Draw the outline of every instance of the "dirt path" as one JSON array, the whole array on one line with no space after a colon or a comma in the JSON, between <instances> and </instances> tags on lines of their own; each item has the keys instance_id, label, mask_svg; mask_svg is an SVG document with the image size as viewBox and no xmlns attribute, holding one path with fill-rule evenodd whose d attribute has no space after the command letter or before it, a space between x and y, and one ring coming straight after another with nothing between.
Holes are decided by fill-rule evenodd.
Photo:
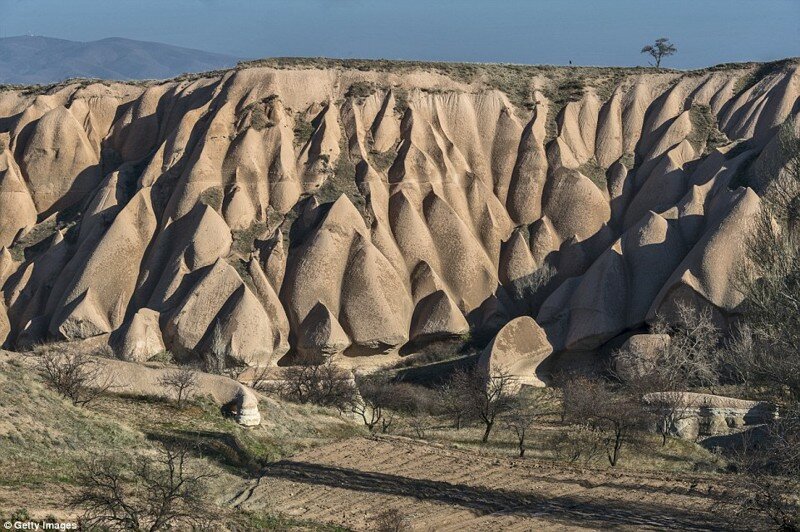
<instances>
[{"instance_id":1,"label":"dirt path","mask_svg":"<svg viewBox=\"0 0 800 532\"><path fill-rule=\"evenodd\" d=\"M301 518L340 524L359 530L368 530L371 517L388 508L396 508L409 519L415 530L459 530L605 529L609 528L706 530L726 527L709 510L722 491L718 478L712 476L659 474L573 468L544 463L493 456L400 438L353 438L313 449L269 466L258 480L249 484L232 499L231 504L244 509L279 512Z\"/></svg>"}]
</instances>

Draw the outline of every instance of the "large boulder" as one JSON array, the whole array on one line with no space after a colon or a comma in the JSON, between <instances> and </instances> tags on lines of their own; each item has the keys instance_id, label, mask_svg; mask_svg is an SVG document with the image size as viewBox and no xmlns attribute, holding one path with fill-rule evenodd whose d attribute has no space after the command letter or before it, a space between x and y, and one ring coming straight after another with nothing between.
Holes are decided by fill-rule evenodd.
<instances>
[{"instance_id":1,"label":"large boulder","mask_svg":"<svg viewBox=\"0 0 800 532\"><path fill-rule=\"evenodd\" d=\"M504 326L481 354L477 366L490 375L498 371L505 371L514 377L516 384L541 387L545 385L543 378L537 371L542 363L552 352L552 348L543 329L530 316L522 316L511 321Z\"/></svg>"},{"instance_id":2,"label":"large boulder","mask_svg":"<svg viewBox=\"0 0 800 532\"><path fill-rule=\"evenodd\" d=\"M152 309L144 308L136 312L129 325L125 328L119 340L114 343L114 350L117 357L128 361L143 362L165 350L159 323L159 313Z\"/></svg>"},{"instance_id":3,"label":"large boulder","mask_svg":"<svg viewBox=\"0 0 800 532\"><path fill-rule=\"evenodd\" d=\"M670 342L670 336L666 334L637 334L628 338L620 349L620 353L614 360L614 367L616 375L622 380L628 382L644 375L653 369L659 355L669 348Z\"/></svg>"}]
</instances>

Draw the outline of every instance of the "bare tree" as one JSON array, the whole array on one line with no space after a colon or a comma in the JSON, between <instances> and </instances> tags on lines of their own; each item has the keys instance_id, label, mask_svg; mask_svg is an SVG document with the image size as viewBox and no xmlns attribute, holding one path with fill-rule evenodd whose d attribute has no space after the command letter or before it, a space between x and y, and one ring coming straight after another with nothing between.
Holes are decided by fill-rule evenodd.
<instances>
[{"instance_id":1,"label":"bare tree","mask_svg":"<svg viewBox=\"0 0 800 532\"><path fill-rule=\"evenodd\" d=\"M46 383L62 396L72 401L75 406L82 406L88 404L106 392L114 386L114 377L99 361L84 353L72 350L65 346L45 346L38 349L39 358L38 365L39 371Z\"/></svg>"},{"instance_id":2,"label":"bare tree","mask_svg":"<svg viewBox=\"0 0 800 532\"><path fill-rule=\"evenodd\" d=\"M453 420L453 425L456 430L460 430L464 422L467 418L470 412L467 397L464 396L462 388L454 385L453 381L448 381L438 387L436 391L437 397L437 408L443 414Z\"/></svg>"},{"instance_id":3,"label":"bare tree","mask_svg":"<svg viewBox=\"0 0 800 532\"><path fill-rule=\"evenodd\" d=\"M426 415L430 410L433 402L430 394L426 389L406 383L393 383L391 376L383 373L373 373L375 374L357 376L356 381L359 397L354 401L350 411L359 416L370 431L374 431L379 424L382 433L388 433L395 423L397 414L409 415L415 417Z\"/></svg>"},{"instance_id":4,"label":"bare tree","mask_svg":"<svg viewBox=\"0 0 800 532\"><path fill-rule=\"evenodd\" d=\"M659 353L657 359L650 369L650 377L660 380L673 389L679 386L706 386L713 392L713 387L719 383L720 375L722 332L715 322L708 306L701 309L684 302L677 302L674 318L670 321L663 316L657 316L650 330L656 334L667 334L671 337L668 348Z\"/></svg>"},{"instance_id":5,"label":"bare tree","mask_svg":"<svg viewBox=\"0 0 800 532\"><path fill-rule=\"evenodd\" d=\"M491 431L498 417L512 409L515 403L514 393L516 386L516 380L507 370L500 368L489 371L477 368L470 371L460 370L456 371L452 379L452 384L459 392L466 402L468 412L484 424L485 430L482 439L483 444L488 441Z\"/></svg>"},{"instance_id":6,"label":"bare tree","mask_svg":"<svg viewBox=\"0 0 800 532\"><path fill-rule=\"evenodd\" d=\"M631 397L625 390L613 390L610 385L598 379L591 379L584 377L574 377L563 389L566 418L571 421L586 425L605 434L604 443L609 462L613 467L617 464L623 447L639 429L644 428L647 423L647 414L638 398Z\"/></svg>"},{"instance_id":7,"label":"bare tree","mask_svg":"<svg viewBox=\"0 0 800 532\"><path fill-rule=\"evenodd\" d=\"M581 459L586 464L603 452L604 442L604 438L601 432L586 424L579 424L558 432L551 440L551 445L556 457L569 463L574 463Z\"/></svg>"},{"instance_id":8,"label":"bare tree","mask_svg":"<svg viewBox=\"0 0 800 532\"><path fill-rule=\"evenodd\" d=\"M158 383L162 386L172 391L175 396L177 408L185 408L187 402L195 392L198 386L198 379L195 371L188 369L177 369L164 375L158 379Z\"/></svg>"},{"instance_id":9,"label":"bare tree","mask_svg":"<svg viewBox=\"0 0 800 532\"><path fill-rule=\"evenodd\" d=\"M347 371L335 365L332 359L328 357L323 360L304 358L298 361L296 365L286 368L283 374L283 378L277 385L277 391L283 398L303 404L308 403L337 408L342 411L350 409L357 393L352 375Z\"/></svg>"},{"instance_id":10,"label":"bare tree","mask_svg":"<svg viewBox=\"0 0 800 532\"><path fill-rule=\"evenodd\" d=\"M502 419L504 424L516 437L518 445L519 457L523 458L526 450L526 441L530 427L544 416L551 414L555 411L552 401L545 397L539 397L538 400L529 394L518 399L508 411L502 414Z\"/></svg>"},{"instance_id":11,"label":"bare tree","mask_svg":"<svg viewBox=\"0 0 800 532\"><path fill-rule=\"evenodd\" d=\"M751 515L754 511L770 520L778 530L795 531L800 530L800 448L800 407L795 405L781 418L768 425L765 436L758 441L752 440L746 441L744 447L735 455L733 462L738 470L737 482L743 495L735 501L732 514L736 518Z\"/></svg>"},{"instance_id":12,"label":"bare tree","mask_svg":"<svg viewBox=\"0 0 800 532\"><path fill-rule=\"evenodd\" d=\"M190 463L189 452L185 447L164 446L160 451L157 458L140 457L131 464L122 457L98 457L91 461L80 465L78 491L70 500L71 507L83 510L83 523L91 528L158 531L173 529L192 529L205 522L211 517L208 506L206 482L212 475L197 472Z\"/></svg>"},{"instance_id":13,"label":"bare tree","mask_svg":"<svg viewBox=\"0 0 800 532\"><path fill-rule=\"evenodd\" d=\"M391 392L387 379L379 375L368 375L356 378L359 398L352 403L351 411L360 417L370 432L374 431L377 425L381 422L381 431L384 433L388 432L394 420L393 412L386 411L391 400Z\"/></svg>"},{"instance_id":14,"label":"bare tree","mask_svg":"<svg viewBox=\"0 0 800 532\"><path fill-rule=\"evenodd\" d=\"M770 168L770 182L762 199L762 209L745 244L745 257L736 273L735 280L737 288L745 296L744 315L740 323L737 349L733 353L737 372L748 380L782 392L792 402L800 402L800 139L796 134L797 125L790 120L779 129L778 163Z\"/></svg>"},{"instance_id":15,"label":"bare tree","mask_svg":"<svg viewBox=\"0 0 800 532\"><path fill-rule=\"evenodd\" d=\"M666 38L662 37L655 40L654 44L644 46L641 51L641 53L646 53L652 56L655 61L655 67L659 68L663 58L674 55L677 51L677 48Z\"/></svg>"}]
</instances>

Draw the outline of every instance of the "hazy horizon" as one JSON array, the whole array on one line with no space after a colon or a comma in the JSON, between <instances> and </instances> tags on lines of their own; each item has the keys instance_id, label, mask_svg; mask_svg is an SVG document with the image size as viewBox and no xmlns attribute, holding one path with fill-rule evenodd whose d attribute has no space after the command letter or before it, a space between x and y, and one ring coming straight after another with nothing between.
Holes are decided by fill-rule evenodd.
<instances>
[{"instance_id":1,"label":"hazy horizon","mask_svg":"<svg viewBox=\"0 0 800 532\"><path fill-rule=\"evenodd\" d=\"M795 0L674 0L660 5L640 0L508 0L500 2L473 0L442 0L435 2L408 0L401 4L384 0L267 0L255 3L242 0L117 0L110 2L99 0L0 0L0 37L29 34L82 41L116 37L158 42L246 58L274 56L320 56L340 58L374 58L419 60L497 62L624 66L647 65L647 58L639 52L642 46L661 36L667 36L678 46L679 54L663 62L666 67L693 68L728 62L772 60L800 55L800 3Z\"/></svg>"}]
</instances>

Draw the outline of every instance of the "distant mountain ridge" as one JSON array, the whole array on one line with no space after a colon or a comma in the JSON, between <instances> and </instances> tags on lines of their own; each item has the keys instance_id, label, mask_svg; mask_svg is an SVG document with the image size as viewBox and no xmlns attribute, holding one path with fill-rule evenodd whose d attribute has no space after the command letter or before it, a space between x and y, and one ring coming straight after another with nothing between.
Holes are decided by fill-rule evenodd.
<instances>
[{"instance_id":1,"label":"distant mountain ridge","mask_svg":"<svg viewBox=\"0 0 800 532\"><path fill-rule=\"evenodd\" d=\"M80 77L122 80L171 78L186 72L198 72L234 66L240 58L159 43L116 38L109 38L88 42L81 42L38 36L18 36L0 39L0 83L29 84L58 82L68 78Z\"/></svg>"}]
</instances>

